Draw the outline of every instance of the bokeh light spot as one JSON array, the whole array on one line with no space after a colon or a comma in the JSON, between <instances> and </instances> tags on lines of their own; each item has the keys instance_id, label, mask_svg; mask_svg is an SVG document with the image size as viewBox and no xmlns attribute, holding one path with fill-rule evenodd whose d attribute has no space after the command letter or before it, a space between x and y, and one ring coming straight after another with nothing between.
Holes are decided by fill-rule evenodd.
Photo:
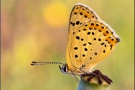
<instances>
[{"instance_id":1,"label":"bokeh light spot","mask_svg":"<svg viewBox=\"0 0 135 90\"><path fill-rule=\"evenodd\" d=\"M56 3L51 3L47 5L46 4L43 8L43 16L45 21L49 24L55 27L58 26L64 25L67 21L68 22L69 15L69 11L67 7L62 3L58 2L54 2Z\"/></svg>"}]
</instances>

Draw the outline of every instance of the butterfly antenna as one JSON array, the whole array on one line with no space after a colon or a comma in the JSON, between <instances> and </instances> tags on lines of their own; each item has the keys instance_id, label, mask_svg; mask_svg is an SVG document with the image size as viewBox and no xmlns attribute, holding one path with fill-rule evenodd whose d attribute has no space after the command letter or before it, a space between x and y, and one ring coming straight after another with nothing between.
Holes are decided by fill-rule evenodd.
<instances>
[{"instance_id":1,"label":"butterfly antenna","mask_svg":"<svg viewBox=\"0 0 135 90\"><path fill-rule=\"evenodd\" d=\"M64 64L60 62L40 62L32 61L31 65L34 65L32 66L36 65L40 65L53 64Z\"/></svg>"}]
</instances>

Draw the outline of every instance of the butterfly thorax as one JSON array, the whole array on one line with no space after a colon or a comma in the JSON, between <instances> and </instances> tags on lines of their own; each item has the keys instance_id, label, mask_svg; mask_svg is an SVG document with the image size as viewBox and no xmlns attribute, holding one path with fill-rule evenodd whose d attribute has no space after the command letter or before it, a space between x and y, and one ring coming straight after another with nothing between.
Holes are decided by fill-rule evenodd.
<instances>
[{"instance_id":1,"label":"butterfly thorax","mask_svg":"<svg viewBox=\"0 0 135 90\"><path fill-rule=\"evenodd\" d=\"M68 64L63 64L61 68L61 66L59 66L61 72L65 73L63 74L67 74L76 75L87 74L91 72L91 70L89 70L87 69L89 68L84 65L82 65L82 66L78 68L74 66L73 68L69 67Z\"/></svg>"}]
</instances>

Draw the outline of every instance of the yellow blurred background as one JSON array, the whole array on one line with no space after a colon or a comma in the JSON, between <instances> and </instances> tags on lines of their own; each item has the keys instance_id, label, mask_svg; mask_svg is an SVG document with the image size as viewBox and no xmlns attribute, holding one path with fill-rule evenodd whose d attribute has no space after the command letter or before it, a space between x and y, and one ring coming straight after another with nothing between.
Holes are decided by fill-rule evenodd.
<instances>
[{"instance_id":1,"label":"yellow blurred background","mask_svg":"<svg viewBox=\"0 0 135 90\"><path fill-rule=\"evenodd\" d=\"M70 12L74 5L79 2L85 4L89 6L99 15L101 19L108 23L117 33L121 37L121 41L116 48L113 53L100 63L96 68L106 75L107 75L113 80L113 84L111 86L111 90L133 90L134 86L134 0L1 0L1 41L2 41L1 45L2 49L1 60L1 69L2 73L1 78L1 90L76 90L79 84L72 78L68 75L61 73L57 65L33 66L30 65L33 60L42 61L57 61L61 62L66 63L65 54L67 40L68 28L68 21L70 14Z\"/></svg>"}]
</instances>

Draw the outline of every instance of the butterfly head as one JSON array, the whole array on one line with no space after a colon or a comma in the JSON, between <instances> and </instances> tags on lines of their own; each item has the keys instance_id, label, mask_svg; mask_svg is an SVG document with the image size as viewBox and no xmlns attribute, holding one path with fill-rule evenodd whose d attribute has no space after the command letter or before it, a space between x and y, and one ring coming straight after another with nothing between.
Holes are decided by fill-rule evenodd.
<instances>
[{"instance_id":1,"label":"butterfly head","mask_svg":"<svg viewBox=\"0 0 135 90\"><path fill-rule=\"evenodd\" d=\"M62 67L59 65L60 71L65 74L68 74L67 64L63 64Z\"/></svg>"}]
</instances>

